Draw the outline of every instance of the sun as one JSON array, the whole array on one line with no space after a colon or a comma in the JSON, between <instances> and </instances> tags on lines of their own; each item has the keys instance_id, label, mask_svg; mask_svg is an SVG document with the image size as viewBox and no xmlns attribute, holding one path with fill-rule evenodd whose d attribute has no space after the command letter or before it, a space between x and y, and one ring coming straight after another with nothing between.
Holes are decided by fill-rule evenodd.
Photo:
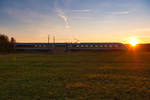
<instances>
[{"instance_id":1,"label":"sun","mask_svg":"<svg viewBox=\"0 0 150 100\"><path fill-rule=\"evenodd\" d=\"M130 38L129 44L133 46L135 46L139 43L137 39L135 38Z\"/></svg>"}]
</instances>

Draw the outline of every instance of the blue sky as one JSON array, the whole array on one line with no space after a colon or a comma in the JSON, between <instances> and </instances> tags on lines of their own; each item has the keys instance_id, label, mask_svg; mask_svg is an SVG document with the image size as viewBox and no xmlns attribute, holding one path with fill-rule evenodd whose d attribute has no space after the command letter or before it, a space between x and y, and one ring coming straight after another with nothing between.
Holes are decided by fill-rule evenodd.
<instances>
[{"instance_id":1,"label":"blue sky","mask_svg":"<svg viewBox=\"0 0 150 100\"><path fill-rule=\"evenodd\" d=\"M150 0L0 0L0 33L4 33L10 36L15 37L18 42L47 42L47 36L49 33L51 37L55 35L57 42L74 42L78 40L81 42L127 42L129 37L135 37L139 38L141 42L150 42L150 20L149 22L150 14Z\"/></svg>"}]
</instances>

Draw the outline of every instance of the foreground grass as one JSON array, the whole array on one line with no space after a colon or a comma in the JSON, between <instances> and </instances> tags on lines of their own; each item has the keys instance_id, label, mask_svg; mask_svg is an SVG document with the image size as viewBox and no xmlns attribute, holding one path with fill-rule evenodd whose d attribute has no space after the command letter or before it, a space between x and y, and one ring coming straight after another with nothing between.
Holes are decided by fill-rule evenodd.
<instances>
[{"instance_id":1,"label":"foreground grass","mask_svg":"<svg viewBox=\"0 0 150 100\"><path fill-rule=\"evenodd\" d=\"M52 54L44 53L27 53L5 54L0 54L0 100L44 100L50 99L65 100L86 100L84 99L93 100L136 100L134 99L141 100L150 100L150 52L77 52L75 53Z\"/></svg>"}]
</instances>

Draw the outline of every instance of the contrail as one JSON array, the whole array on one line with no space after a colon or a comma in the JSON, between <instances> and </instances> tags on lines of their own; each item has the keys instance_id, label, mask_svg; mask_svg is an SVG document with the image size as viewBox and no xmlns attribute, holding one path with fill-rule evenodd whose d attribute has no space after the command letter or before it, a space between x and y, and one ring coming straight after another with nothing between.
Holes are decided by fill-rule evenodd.
<instances>
[{"instance_id":1,"label":"contrail","mask_svg":"<svg viewBox=\"0 0 150 100\"><path fill-rule=\"evenodd\" d=\"M63 13L62 9L58 8L56 8L57 15L64 20L65 24L65 28L68 28L66 29L70 28L70 26L68 20L68 16L66 16L64 12Z\"/></svg>"},{"instance_id":2,"label":"contrail","mask_svg":"<svg viewBox=\"0 0 150 100\"><path fill-rule=\"evenodd\" d=\"M55 9L57 14L60 18L64 20L65 24L65 28L68 28L66 29L70 28L69 21L68 20L68 16L66 16L64 11L58 6L58 0L53 0L55 1L54 4Z\"/></svg>"}]
</instances>

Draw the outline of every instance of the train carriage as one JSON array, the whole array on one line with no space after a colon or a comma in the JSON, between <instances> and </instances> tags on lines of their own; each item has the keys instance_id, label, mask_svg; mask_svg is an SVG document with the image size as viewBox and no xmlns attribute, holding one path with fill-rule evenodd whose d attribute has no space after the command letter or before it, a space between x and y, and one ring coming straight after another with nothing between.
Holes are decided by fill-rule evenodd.
<instances>
[{"instance_id":1,"label":"train carriage","mask_svg":"<svg viewBox=\"0 0 150 100\"><path fill-rule=\"evenodd\" d=\"M17 50L15 51L47 51L51 50L52 46L51 44L43 43L16 43L15 49Z\"/></svg>"},{"instance_id":2,"label":"train carriage","mask_svg":"<svg viewBox=\"0 0 150 100\"><path fill-rule=\"evenodd\" d=\"M48 51L53 50L53 51L57 49L65 51L69 51L82 50L125 50L127 49L125 45L121 43L16 43L15 49L18 51Z\"/></svg>"},{"instance_id":3,"label":"train carriage","mask_svg":"<svg viewBox=\"0 0 150 100\"><path fill-rule=\"evenodd\" d=\"M72 50L126 50L126 46L124 44L120 43L72 43L74 44L70 44L69 49Z\"/></svg>"}]
</instances>

